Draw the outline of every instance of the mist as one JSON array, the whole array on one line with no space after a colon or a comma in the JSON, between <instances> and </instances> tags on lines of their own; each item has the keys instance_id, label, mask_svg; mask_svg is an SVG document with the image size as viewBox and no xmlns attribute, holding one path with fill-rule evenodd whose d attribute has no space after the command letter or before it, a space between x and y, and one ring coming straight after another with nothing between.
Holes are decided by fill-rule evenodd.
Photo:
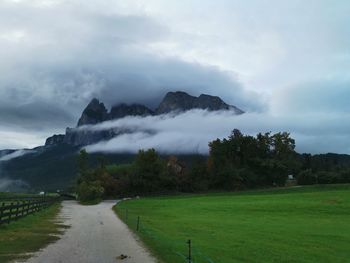
<instances>
[{"instance_id":1,"label":"mist","mask_svg":"<svg viewBox=\"0 0 350 263\"><path fill-rule=\"evenodd\" d=\"M3 155L5 156L0 157L0 162L3 161L8 161L12 159L17 158L26 154L34 153L35 152L34 150L20 149L21 150L17 150L9 154Z\"/></svg>"},{"instance_id":2,"label":"mist","mask_svg":"<svg viewBox=\"0 0 350 263\"><path fill-rule=\"evenodd\" d=\"M3 155L0 159L0 192L22 192L28 190L30 186L29 185L28 183L22 180L18 179L11 179L8 174L3 171L2 165L3 163L12 159L17 158L26 154L33 153L36 151L32 150L21 149L8 154Z\"/></svg>"},{"instance_id":3,"label":"mist","mask_svg":"<svg viewBox=\"0 0 350 263\"><path fill-rule=\"evenodd\" d=\"M27 190L28 188L29 190L29 185L25 182L22 180L13 180L6 178L0 178L0 192L22 192Z\"/></svg>"},{"instance_id":4,"label":"mist","mask_svg":"<svg viewBox=\"0 0 350 263\"><path fill-rule=\"evenodd\" d=\"M236 128L241 130L245 134L255 135L260 132L281 132L285 131L290 132L292 137L296 140L296 150L301 153L307 152L312 153L338 152L341 148L345 154L350 152L350 142L346 139L350 130L350 124L346 121L350 116L339 115L335 114L304 114L300 113L287 115L278 115L270 113L246 113L242 115L235 115L229 111L210 112L203 110L193 110L177 115L170 114L166 115L143 117L128 117L114 121L105 122L97 125L84 126L79 129L103 130L112 129L121 129L131 131L126 134L114 138L108 141L101 142L86 147L87 152L96 152L115 153L126 152L135 153L140 149L154 148L161 153L190 153L209 154L208 143L218 138L224 138L230 135L231 131Z\"/></svg>"}]
</instances>

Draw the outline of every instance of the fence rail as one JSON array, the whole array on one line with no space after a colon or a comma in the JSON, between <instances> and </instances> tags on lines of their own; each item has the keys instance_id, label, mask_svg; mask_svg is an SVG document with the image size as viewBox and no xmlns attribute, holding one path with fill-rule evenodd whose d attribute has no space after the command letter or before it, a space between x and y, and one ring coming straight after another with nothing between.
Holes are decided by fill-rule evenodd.
<instances>
[{"instance_id":1,"label":"fence rail","mask_svg":"<svg viewBox=\"0 0 350 263\"><path fill-rule=\"evenodd\" d=\"M6 198L0 199L0 225L7 223L8 224L13 221L15 221L21 218L39 211L49 206L60 199L57 197L40 197L22 198L18 198L12 197L14 198Z\"/></svg>"}]
</instances>

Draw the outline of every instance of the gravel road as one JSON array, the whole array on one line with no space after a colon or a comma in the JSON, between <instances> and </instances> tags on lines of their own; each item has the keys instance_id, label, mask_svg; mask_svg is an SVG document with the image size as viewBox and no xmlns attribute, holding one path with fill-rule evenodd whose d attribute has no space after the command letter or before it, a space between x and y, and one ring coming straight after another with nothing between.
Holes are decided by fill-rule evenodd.
<instances>
[{"instance_id":1,"label":"gravel road","mask_svg":"<svg viewBox=\"0 0 350 263\"><path fill-rule=\"evenodd\" d=\"M112 210L115 201L106 201L94 206L83 206L74 201L64 201L60 216L66 224L71 226L56 243L51 244L34 255L27 263L109 263L116 263L120 262L127 263L155 263L156 261L136 239L134 235L130 232L125 224L116 216ZM129 256L123 260L118 258L121 254Z\"/></svg>"}]
</instances>

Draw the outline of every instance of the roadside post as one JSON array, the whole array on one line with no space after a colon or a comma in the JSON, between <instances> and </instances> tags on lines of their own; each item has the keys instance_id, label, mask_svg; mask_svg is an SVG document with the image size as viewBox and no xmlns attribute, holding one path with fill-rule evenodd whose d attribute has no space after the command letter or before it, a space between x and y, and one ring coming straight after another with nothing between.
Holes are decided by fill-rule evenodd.
<instances>
[{"instance_id":1,"label":"roadside post","mask_svg":"<svg viewBox=\"0 0 350 263\"><path fill-rule=\"evenodd\" d=\"M188 263L192 263L191 247L191 241L190 238L187 242L188 246Z\"/></svg>"}]
</instances>

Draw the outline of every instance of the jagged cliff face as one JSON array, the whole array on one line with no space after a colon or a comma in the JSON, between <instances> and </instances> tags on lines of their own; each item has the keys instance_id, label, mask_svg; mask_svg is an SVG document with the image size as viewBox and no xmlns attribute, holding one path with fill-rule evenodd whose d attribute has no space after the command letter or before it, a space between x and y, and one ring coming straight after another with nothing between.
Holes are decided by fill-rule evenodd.
<instances>
[{"instance_id":1,"label":"jagged cliff face","mask_svg":"<svg viewBox=\"0 0 350 263\"><path fill-rule=\"evenodd\" d=\"M114 119L125 118L123 117L130 116L145 116L154 115L154 112L145 106L140 104L134 104L130 105L124 104L118 104L120 105L113 106L110 113L109 114L109 119L113 120Z\"/></svg>"},{"instance_id":2,"label":"jagged cliff face","mask_svg":"<svg viewBox=\"0 0 350 263\"><path fill-rule=\"evenodd\" d=\"M168 113L174 111L180 112L189 110L194 109L205 109L211 111L227 110L231 110L238 114L243 114L244 112L238 108L234 106L227 104L220 98L216 96L207 95L202 93L199 97L192 96L184 92L169 92L162 101L156 111L157 114L161 114Z\"/></svg>"},{"instance_id":3,"label":"jagged cliff face","mask_svg":"<svg viewBox=\"0 0 350 263\"><path fill-rule=\"evenodd\" d=\"M47 139L45 143L46 146L51 145L55 145L63 143L65 138L65 135L61 135L63 134L59 135L54 135L48 138Z\"/></svg>"},{"instance_id":4,"label":"jagged cliff face","mask_svg":"<svg viewBox=\"0 0 350 263\"><path fill-rule=\"evenodd\" d=\"M130 105L124 104L114 105L109 113L104 104L95 98L90 102L84 110L78 122L77 128L67 128L65 135L54 135L46 140L46 146L62 144L66 144L76 146L82 146L96 143L101 141L108 140L120 135L134 132L129 130L121 129L95 130L84 129L86 128L80 126L97 124L105 121L118 119L130 116L139 116L143 117L153 115L157 115L166 114L171 112L178 113L194 109L205 109L210 111L229 110L236 114L243 114L244 112L235 106L226 104L220 97L203 94L198 97L192 96L184 92L178 91L176 92L168 92L155 111L153 111L145 106L140 104L134 104Z\"/></svg>"},{"instance_id":5,"label":"jagged cliff face","mask_svg":"<svg viewBox=\"0 0 350 263\"><path fill-rule=\"evenodd\" d=\"M66 131L65 137L63 142L70 145L76 146L93 144L101 141L108 140L118 135L118 133L111 129L112 130L100 130L98 131L81 129L71 128L67 128Z\"/></svg>"},{"instance_id":6,"label":"jagged cliff face","mask_svg":"<svg viewBox=\"0 0 350 263\"><path fill-rule=\"evenodd\" d=\"M78 126L93 124L96 124L107 120L108 119L108 115L107 110L104 105L104 104L99 102L95 97L88 105L84 110L78 122Z\"/></svg>"},{"instance_id":7,"label":"jagged cliff face","mask_svg":"<svg viewBox=\"0 0 350 263\"><path fill-rule=\"evenodd\" d=\"M228 110L232 110L237 114L245 113L236 107L225 103L220 97L203 94L198 97L192 96L184 92L178 91L176 92L168 92L155 111L153 111L145 106L140 104L134 104L130 105L124 104L114 105L109 113L102 102L101 104L95 97L84 110L78 122L78 127L84 125L96 124L108 120L113 120L126 117L127 116L141 116L158 115L173 112L181 112L193 109L205 109L211 111Z\"/></svg>"},{"instance_id":8,"label":"jagged cliff face","mask_svg":"<svg viewBox=\"0 0 350 263\"><path fill-rule=\"evenodd\" d=\"M201 94L195 101L193 107L193 108L206 109L210 111L227 110L231 110L235 111L236 114L242 114L245 112L234 106L226 104L222 99L216 96L212 96L204 94Z\"/></svg>"},{"instance_id":9,"label":"jagged cliff face","mask_svg":"<svg viewBox=\"0 0 350 263\"><path fill-rule=\"evenodd\" d=\"M195 102L197 98L190 95L184 92L168 92L156 110L157 115L158 114L162 114L167 113L174 111L179 111L177 112L186 111L192 109Z\"/></svg>"},{"instance_id":10,"label":"jagged cliff face","mask_svg":"<svg viewBox=\"0 0 350 263\"><path fill-rule=\"evenodd\" d=\"M130 105L124 104L120 104L112 107L111 111L108 112L104 104L100 103L98 99L94 98L87 106L84 110L78 122L77 126L89 125L94 124L100 123L104 121L117 119L122 118L128 116L145 116L152 115L155 113L145 106L140 104L134 104Z\"/></svg>"}]
</instances>

